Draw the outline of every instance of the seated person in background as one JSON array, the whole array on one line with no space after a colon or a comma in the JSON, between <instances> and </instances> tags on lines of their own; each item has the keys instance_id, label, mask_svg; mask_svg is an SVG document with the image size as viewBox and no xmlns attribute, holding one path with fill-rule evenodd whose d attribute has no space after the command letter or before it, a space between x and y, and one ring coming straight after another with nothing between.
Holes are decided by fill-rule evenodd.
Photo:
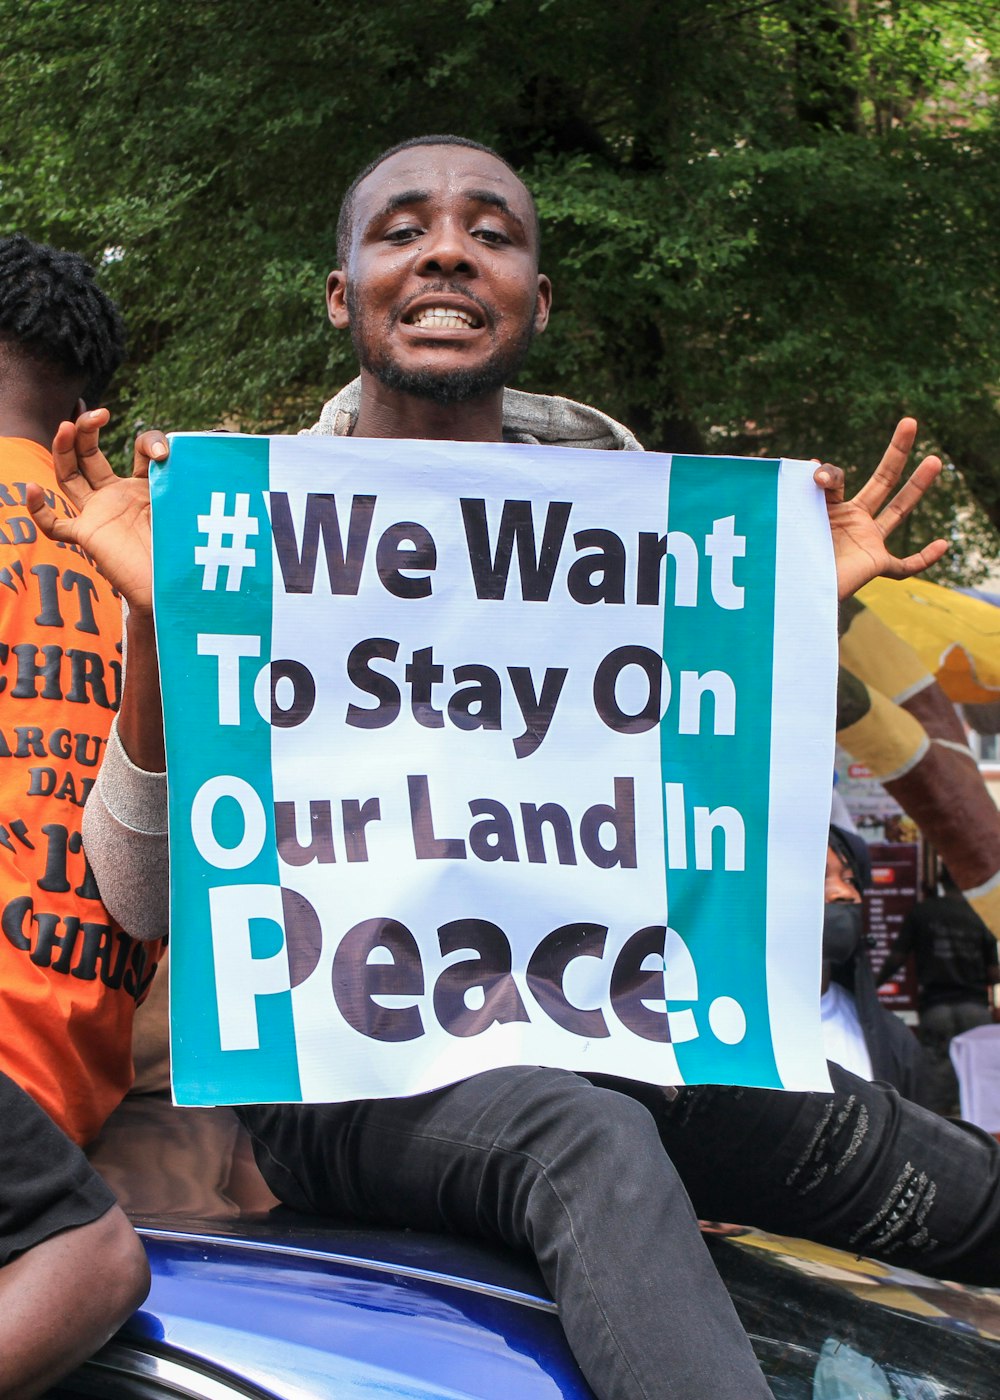
<instances>
[{"instance_id":1,"label":"seated person in background","mask_svg":"<svg viewBox=\"0 0 1000 1400\"><path fill-rule=\"evenodd\" d=\"M950 1040L956 1035L994 1019L990 1003L992 990L1000 981L997 940L959 890L945 866L940 867L940 890L911 909L893 946L878 973L877 982L881 986L913 953L918 986L919 1038L924 1051L927 1094L923 1101L936 1111L950 1116L959 1114L958 1082L949 1055Z\"/></svg>"},{"instance_id":2,"label":"seated person in background","mask_svg":"<svg viewBox=\"0 0 1000 1400\"><path fill-rule=\"evenodd\" d=\"M888 1083L905 1097L920 1103L921 1054L916 1039L899 1018L879 1001L864 936L862 891L870 884L870 859L864 839L836 825L831 825L826 867L821 1009L825 1057L863 1078Z\"/></svg>"},{"instance_id":3,"label":"seated person in background","mask_svg":"<svg viewBox=\"0 0 1000 1400\"><path fill-rule=\"evenodd\" d=\"M116 308L98 288L84 259L11 235L0 239L0 734L0 1181L0 1390L6 1398L37 1395L101 1345L145 1297L150 1277L142 1247L113 1196L77 1147L93 1136L131 1082L131 1016L155 958L111 923L82 852L81 814L117 704L121 631L119 602L84 551L55 544L36 530L25 506L27 482L39 482L60 518L74 513L59 491L49 447L60 420L75 420L88 402L98 402L123 355L123 329Z\"/></svg>"}]
</instances>

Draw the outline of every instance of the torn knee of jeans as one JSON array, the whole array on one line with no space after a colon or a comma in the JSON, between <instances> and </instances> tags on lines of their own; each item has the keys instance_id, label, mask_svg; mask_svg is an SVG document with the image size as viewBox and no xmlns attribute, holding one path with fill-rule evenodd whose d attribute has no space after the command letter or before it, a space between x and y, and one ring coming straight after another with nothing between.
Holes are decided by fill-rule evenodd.
<instances>
[{"instance_id":1,"label":"torn knee of jeans","mask_svg":"<svg viewBox=\"0 0 1000 1400\"><path fill-rule=\"evenodd\" d=\"M853 1093L842 1100L834 1098L827 1105L806 1146L786 1178L786 1185L796 1190L799 1195L806 1196L831 1174L836 1176L846 1168L862 1146L870 1125L870 1118L867 1106Z\"/></svg>"},{"instance_id":2,"label":"torn knee of jeans","mask_svg":"<svg viewBox=\"0 0 1000 1400\"><path fill-rule=\"evenodd\" d=\"M861 1253L884 1257L903 1249L920 1252L936 1248L937 1242L926 1229L926 1222L937 1193L936 1182L907 1162L878 1209L850 1239L851 1247Z\"/></svg>"}]
</instances>

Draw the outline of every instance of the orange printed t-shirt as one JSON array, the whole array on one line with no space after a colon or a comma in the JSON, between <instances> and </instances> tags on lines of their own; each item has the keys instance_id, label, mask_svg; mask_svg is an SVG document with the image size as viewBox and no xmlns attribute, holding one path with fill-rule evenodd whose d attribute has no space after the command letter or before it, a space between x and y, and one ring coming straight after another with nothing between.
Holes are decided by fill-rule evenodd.
<instances>
[{"instance_id":1,"label":"orange printed t-shirt","mask_svg":"<svg viewBox=\"0 0 1000 1400\"><path fill-rule=\"evenodd\" d=\"M135 1003L146 992L161 946L134 941L113 922L104 908L82 849L81 826L84 803L96 777L121 689L121 607L113 590L82 550L50 541L38 531L25 505L25 483L38 482L59 516L75 514L57 488L50 452L26 439L0 438L0 1069L23 1087L77 1143L89 1142L127 1090L132 1078L131 1034Z\"/></svg>"}]
</instances>

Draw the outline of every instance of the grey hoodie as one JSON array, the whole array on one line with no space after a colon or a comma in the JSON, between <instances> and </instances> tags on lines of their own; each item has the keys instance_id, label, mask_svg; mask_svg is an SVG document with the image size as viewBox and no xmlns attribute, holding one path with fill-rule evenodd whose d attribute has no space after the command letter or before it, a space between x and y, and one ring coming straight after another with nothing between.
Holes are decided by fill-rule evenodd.
<instances>
[{"instance_id":1,"label":"grey hoodie","mask_svg":"<svg viewBox=\"0 0 1000 1400\"><path fill-rule=\"evenodd\" d=\"M505 388L503 399L503 437L508 442L605 450L639 451L643 449L630 430L598 410L562 397L537 395ZM360 409L361 381L357 377L324 404L319 420L303 433L309 435L346 436L351 434Z\"/></svg>"}]
</instances>

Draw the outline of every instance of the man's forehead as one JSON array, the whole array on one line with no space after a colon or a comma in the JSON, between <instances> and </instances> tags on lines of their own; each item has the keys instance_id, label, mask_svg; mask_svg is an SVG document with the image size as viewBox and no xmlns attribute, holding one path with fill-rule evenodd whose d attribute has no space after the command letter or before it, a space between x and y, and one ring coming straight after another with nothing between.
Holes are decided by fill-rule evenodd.
<instances>
[{"instance_id":1,"label":"man's forehead","mask_svg":"<svg viewBox=\"0 0 1000 1400\"><path fill-rule=\"evenodd\" d=\"M523 217L529 208L529 197L525 186L503 162L488 153L462 146L418 146L404 149L387 158L360 183L355 196L360 222L370 217L396 195L409 191L425 192L431 196L449 193L461 194L465 190L489 190L506 200Z\"/></svg>"}]
</instances>

